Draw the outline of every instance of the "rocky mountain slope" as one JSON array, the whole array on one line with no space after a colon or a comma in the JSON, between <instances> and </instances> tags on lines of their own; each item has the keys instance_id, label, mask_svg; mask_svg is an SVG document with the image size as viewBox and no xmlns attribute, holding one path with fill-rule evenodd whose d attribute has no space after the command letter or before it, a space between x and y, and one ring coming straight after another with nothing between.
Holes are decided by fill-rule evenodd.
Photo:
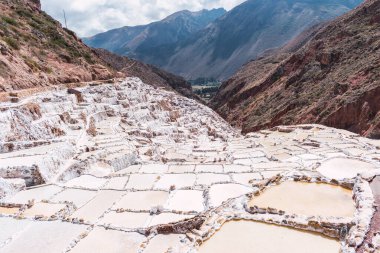
<instances>
[{"instance_id":1,"label":"rocky mountain slope","mask_svg":"<svg viewBox=\"0 0 380 253\"><path fill-rule=\"evenodd\" d=\"M343 14L361 2L361 0L348 1L332 0L320 0L316 1L304 0L269 0L249 0L236 7L188 40L172 46L166 54L167 58L159 62L164 69L183 76L188 79L194 79L198 77L205 77L223 80L227 79L245 63L255 58L267 49L281 46L306 29L316 24Z\"/></svg>"},{"instance_id":2,"label":"rocky mountain slope","mask_svg":"<svg viewBox=\"0 0 380 253\"><path fill-rule=\"evenodd\" d=\"M127 76L134 77L139 77L143 82L148 83L156 87L163 87L172 88L181 94L187 97L192 98L198 99L194 93L193 95L191 84L185 80L181 77L172 74L162 70L152 65L145 64L143 63L124 56L120 56L110 52L104 49L93 49L96 55L97 55L110 66L114 69L122 73Z\"/></svg>"},{"instance_id":3,"label":"rocky mountain slope","mask_svg":"<svg viewBox=\"0 0 380 253\"><path fill-rule=\"evenodd\" d=\"M63 28L60 24L45 13L40 8L40 2L37 0L9 0L11 1L0 1L0 91L8 91L36 87L47 86L52 84L76 82L81 81L102 80L111 79L114 75L114 71L110 68L106 67L102 60L97 57L93 54L91 49L84 45L76 35L72 32Z\"/></svg>"},{"instance_id":4,"label":"rocky mountain slope","mask_svg":"<svg viewBox=\"0 0 380 253\"><path fill-rule=\"evenodd\" d=\"M102 53L86 46L73 32L64 28L56 21L41 10L41 6L39 0L9 0L11 1L0 1L0 91L7 95L9 91L44 87L59 84L105 80L117 77L132 76L137 76L155 86L165 87L169 89L173 88L187 96L191 96L191 86L181 78L170 74L155 67L147 65L103 51ZM120 63L115 66L115 62Z\"/></svg>"},{"instance_id":5,"label":"rocky mountain slope","mask_svg":"<svg viewBox=\"0 0 380 253\"><path fill-rule=\"evenodd\" d=\"M369 0L355 10L325 25L315 33L311 32L307 43L297 50L297 43L292 43L283 49L272 52L260 59L249 63L245 66L233 77L223 84L219 92L212 102L214 108L234 125L242 127L244 132L248 132L281 124L295 124L312 122L349 130L366 136L380 138L380 12L380 0Z\"/></svg>"},{"instance_id":6,"label":"rocky mountain slope","mask_svg":"<svg viewBox=\"0 0 380 253\"><path fill-rule=\"evenodd\" d=\"M182 11L175 13L160 21L146 25L131 27L124 27L108 31L89 38L84 38L84 42L88 45L95 48L103 48L115 53L131 57L149 63L160 63L160 55L165 56L166 50L156 50L159 47L170 45L186 39L195 33L204 28L213 21L227 12L221 8L220 9L204 10L198 12Z\"/></svg>"}]
</instances>

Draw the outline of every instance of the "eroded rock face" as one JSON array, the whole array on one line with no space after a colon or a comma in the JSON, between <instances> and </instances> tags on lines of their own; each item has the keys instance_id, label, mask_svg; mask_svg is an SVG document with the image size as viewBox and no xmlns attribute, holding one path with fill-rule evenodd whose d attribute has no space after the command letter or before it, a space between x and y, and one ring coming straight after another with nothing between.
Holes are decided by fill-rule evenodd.
<instances>
[{"instance_id":1,"label":"eroded rock face","mask_svg":"<svg viewBox=\"0 0 380 253\"><path fill-rule=\"evenodd\" d=\"M288 124L319 123L333 127L345 129L373 138L379 138L379 119L380 106L378 102L380 98L379 65L380 48L379 43L379 24L374 21L380 11L380 0L371 0L366 2L352 12L322 26L307 32L280 50L274 50L256 61L250 62L245 66L233 77L224 84L218 94L211 103L212 107L231 123L242 128L246 133L279 125Z\"/></svg>"},{"instance_id":2,"label":"eroded rock face","mask_svg":"<svg viewBox=\"0 0 380 253\"><path fill-rule=\"evenodd\" d=\"M0 238L0 251L18 251L34 245L29 251L44 249L48 252L90 252L97 248L115 252L163 252L194 253L227 222L237 220L265 223L304 230L294 234L312 238L310 231L334 238L327 240L345 253L354 252L365 239L368 247L376 244L377 236L368 237L368 231L378 231L370 225L374 212L374 194L369 183L380 171L380 143L347 131L317 125L279 126L272 129L244 135L232 127L208 107L169 91L145 84L137 78L129 78L121 82L85 85L33 94L27 97L21 97L18 102L0 104L0 154L0 206L0 223L4 237ZM324 186L314 197L313 205L302 204L309 200L306 190L300 195L284 200L286 205L310 208L305 212L268 203L250 205L252 199L288 184ZM331 211L333 203L341 200L349 213ZM357 168L353 160L370 169ZM54 241L50 241L52 231L56 231ZM318 194L324 194L324 199L318 202ZM299 203L292 205L294 199L299 199ZM297 188L291 194L295 194L302 189ZM315 207L314 202L326 206ZM272 244L267 244L268 253ZM19 123L18 129L12 126Z\"/></svg>"}]
</instances>

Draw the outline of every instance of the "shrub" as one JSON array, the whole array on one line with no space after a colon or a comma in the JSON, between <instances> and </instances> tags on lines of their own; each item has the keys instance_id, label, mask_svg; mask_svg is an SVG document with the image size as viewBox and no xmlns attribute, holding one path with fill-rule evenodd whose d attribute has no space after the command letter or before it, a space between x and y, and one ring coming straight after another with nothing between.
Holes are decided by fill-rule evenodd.
<instances>
[{"instance_id":1,"label":"shrub","mask_svg":"<svg viewBox=\"0 0 380 253\"><path fill-rule=\"evenodd\" d=\"M91 55L89 53L85 53L84 56L84 57L87 62L87 63L92 64L94 64L94 62Z\"/></svg>"},{"instance_id":2,"label":"shrub","mask_svg":"<svg viewBox=\"0 0 380 253\"><path fill-rule=\"evenodd\" d=\"M7 23L11 25L16 26L18 25L16 20L12 18L8 17L4 17L6 16L2 17L2 20Z\"/></svg>"},{"instance_id":3,"label":"shrub","mask_svg":"<svg viewBox=\"0 0 380 253\"><path fill-rule=\"evenodd\" d=\"M20 14L20 16L29 18L33 17L33 15L30 10L28 10L24 8L19 7L16 11L19 16Z\"/></svg>"},{"instance_id":4,"label":"shrub","mask_svg":"<svg viewBox=\"0 0 380 253\"><path fill-rule=\"evenodd\" d=\"M8 37L7 37L3 39L5 40L4 41L11 47L16 50L19 50L20 49L20 45L18 41L12 38Z\"/></svg>"},{"instance_id":5,"label":"shrub","mask_svg":"<svg viewBox=\"0 0 380 253\"><path fill-rule=\"evenodd\" d=\"M38 71L40 68L40 67L37 62L36 62L32 59L29 57L24 57L24 61L29 67L34 72Z\"/></svg>"}]
</instances>

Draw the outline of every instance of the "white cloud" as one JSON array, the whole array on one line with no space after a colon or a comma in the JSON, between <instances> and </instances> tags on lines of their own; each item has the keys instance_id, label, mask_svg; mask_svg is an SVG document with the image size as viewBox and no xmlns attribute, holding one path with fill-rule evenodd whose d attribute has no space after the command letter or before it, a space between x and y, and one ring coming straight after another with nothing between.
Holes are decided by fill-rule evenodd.
<instances>
[{"instance_id":1,"label":"white cloud","mask_svg":"<svg viewBox=\"0 0 380 253\"><path fill-rule=\"evenodd\" d=\"M70 29L76 31L81 37L90 36L100 32L124 26L131 26L145 24L162 19L171 14L177 11L184 10L197 11L203 9L207 9L223 7L228 10L245 1L243 0L41 0L42 4L42 9L50 15L64 24L63 10L65 10L67 18L67 24Z\"/></svg>"}]
</instances>

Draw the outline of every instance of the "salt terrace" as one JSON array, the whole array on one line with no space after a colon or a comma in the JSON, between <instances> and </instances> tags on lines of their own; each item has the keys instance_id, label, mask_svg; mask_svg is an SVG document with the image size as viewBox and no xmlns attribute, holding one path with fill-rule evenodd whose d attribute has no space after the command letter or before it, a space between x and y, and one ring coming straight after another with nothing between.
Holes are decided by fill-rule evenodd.
<instances>
[{"instance_id":1,"label":"salt terrace","mask_svg":"<svg viewBox=\"0 0 380 253\"><path fill-rule=\"evenodd\" d=\"M141 253L176 252L202 253L221 252L305 252L306 247L311 252L380 252L380 215L376 210L380 200L380 142L364 138L349 132L317 125L288 126L242 135L206 106L168 91L151 87L133 77L120 82L98 85L93 84L71 90L61 89L29 96L16 103L1 103L0 111L0 252L137 252Z\"/></svg>"}]
</instances>

